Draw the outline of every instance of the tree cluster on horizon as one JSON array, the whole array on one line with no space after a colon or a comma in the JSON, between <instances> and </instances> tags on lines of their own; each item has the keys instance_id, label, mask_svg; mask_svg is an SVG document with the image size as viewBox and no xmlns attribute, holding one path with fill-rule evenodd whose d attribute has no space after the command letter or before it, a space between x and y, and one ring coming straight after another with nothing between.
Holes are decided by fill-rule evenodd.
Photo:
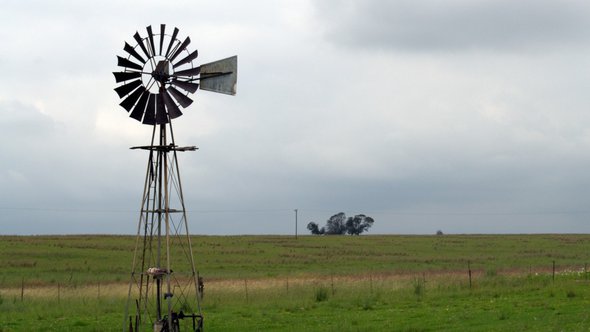
<instances>
[{"instance_id":1,"label":"tree cluster on horizon","mask_svg":"<svg viewBox=\"0 0 590 332\"><path fill-rule=\"evenodd\" d=\"M346 234L353 235L359 235L369 229L374 224L374 219L363 214L361 214L346 218L345 213L341 212L334 215L328 219L325 226L320 228L318 224L314 222L310 222L307 226L307 228L313 235L342 235Z\"/></svg>"}]
</instances>

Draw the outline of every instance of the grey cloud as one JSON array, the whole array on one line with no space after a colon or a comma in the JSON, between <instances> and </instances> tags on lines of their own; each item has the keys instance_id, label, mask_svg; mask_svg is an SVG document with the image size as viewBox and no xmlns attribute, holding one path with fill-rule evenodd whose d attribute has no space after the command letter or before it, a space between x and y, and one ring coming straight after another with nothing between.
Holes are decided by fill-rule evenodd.
<instances>
[{"instance_id":1,"label":"grey cloud","mask_svg":"<svg viewBox=\"0 0 590 332\"><path fill-rule=\"evenodd\" d=\"M307 6L275 2L254 6L249 3L227 3L198 7L204 19L195 20L193 12L157 3L142 5L107 1L100 4L117 10L61 2L37 5L34 14L24 7L0 12L6 37L18 43L0 56L3 73L0 96L14 101L0 101L2 152L0 159L1 219L4 233L134 233L147 156L143 151L128 151L129 146L147 144L151 132L128 118L113 90L117 56L136 30L145 33L145 25L163 22L179 27L183 36L190 36L200 53L200 63L233 54L240 55L238 95L231 98L201 91L194 96L195 102L175 125L175 137L179 145L198 145L199 152L182 154L180 164L191 229L195 233L216 234L263 233L287 234L293 232L294 210L298 207L300 233L309 221L323 222L335 212L365 213L378 219L371 233L497 232L589 232L586 209L590 183L586 170L590 166L588 116L586 27L587 5L580 2L516 1L317 1L316 16L310 18ZM553 54L540 56L533 50L555 48ZM35 14L34 25L23 20ZM455 57L460 50L477 49ZM138 15L128 15L136 6ZM187 1L186 8L197 8Z\"/></svg>"},{"instance_id":2,"label":"grey cloud","mask_svg":"<svg viewBox=\"0 0 590 332\"><path fill-rule=\"evenodd\" d=\"M434 50L449 51L467 49L485 49L492 50L533 49L573 42L588 40L590 4L583 1L498 1L494 0L466 1L461 0L441 1L430 0L422 1L413 1L409 0L395 1L369 0L365 1L317 1L317 17L328 40L352 47L420 51L429 51Z\"/></svg>"}]
</instances>

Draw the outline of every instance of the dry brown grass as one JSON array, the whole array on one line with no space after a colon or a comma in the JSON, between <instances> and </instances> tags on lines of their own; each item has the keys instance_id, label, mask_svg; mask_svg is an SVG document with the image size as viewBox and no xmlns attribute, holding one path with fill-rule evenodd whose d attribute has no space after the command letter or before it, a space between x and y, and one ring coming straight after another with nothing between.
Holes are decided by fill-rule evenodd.
<instances>
[{"instance_id":1,"label":"dry brown grass","mask_svg":"<svg viewBox=\"0 0 590 332\"><path fill-rule=\"evenodd\" d=\"M458 282L467 278L466 273L451 273L421 274L372 274L350 275L319 276L315 275L288 277L245 279L205 280L205 287L206 293L241 293L247 287L249 291L257 291L278 290L288 288L324 286L335 285L339 288L350 287L361 284L385 285L390 289L397 289L410 286L413 281L420 278L427 279L429 283L439 283ZM24 284L23 298L47 299L59 297L63 299L74 298L109 297L126 297L129 287L128 283L116 283L100 284L96 283L79 286L49 285L37 285L33 286ZM0 295L7 297L20 297L23 290L19 286L9 288L0 288Z\"/></svg>"}]
</instances>

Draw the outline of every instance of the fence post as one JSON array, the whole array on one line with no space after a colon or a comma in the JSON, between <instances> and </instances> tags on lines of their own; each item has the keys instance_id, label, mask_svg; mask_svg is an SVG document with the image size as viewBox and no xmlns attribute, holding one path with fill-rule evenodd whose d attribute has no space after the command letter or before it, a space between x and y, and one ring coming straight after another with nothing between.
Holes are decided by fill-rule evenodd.
<instances>
[{"instance_id":1,"label":"fence post","mask_svg":"<svg viewBox=\"0 0 590 332\"><path fill-rule=\"evenodd\" d=\"M468 269L469 283L469 287L471 290L472 286L472 272L470 266L470 262L468 259Z\"/></svg>"},{"instance_id":2,"label":"fence post","mask_svg":"<svg viewBox=\"0 0 590 332\"><path fill-rule=\"evenodd\" d=\"M334 284L333 272L331 275L331 285L332 295L336 294L335 293Z\"/></svg>"}]
</instances>

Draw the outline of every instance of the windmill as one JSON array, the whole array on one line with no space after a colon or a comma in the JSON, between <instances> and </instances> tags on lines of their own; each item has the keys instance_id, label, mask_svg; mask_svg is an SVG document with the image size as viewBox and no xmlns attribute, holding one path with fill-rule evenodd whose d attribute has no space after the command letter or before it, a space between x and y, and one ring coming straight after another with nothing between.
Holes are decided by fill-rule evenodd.
<instances>
[{"instance_id":1,"label":"windmill","mask_svg":"<svg viewBox=\"0 0 590 332\"><path fill-rule=\"evenodd\" d=\"M232 95L236 94L237 70L237 56L197 66L194 63L198 56L198 51L189 51L190 38L179 39L179 29L174 28L171 34L167 33L165 24L161 24L159 32L155 34L151 26L146 27L147 36L143 37L137 31L133 37L135 46L125 43L125 56L117 56L117 65L124 69L113 73L118 86L114 89L122 100L120 104L133 119L152 127L151 144L130 148L144 150L149 153L134 251L123 331L160 331L175 332L181 330L203 331L203 318L200 305L202 286L195 264L177 157L177 152L196 151L196 146L178 146L175 142L172 122L183 114L181 109L189 106L193 101L189 96L199 89Z\"/></svg>"}]
</instances>

